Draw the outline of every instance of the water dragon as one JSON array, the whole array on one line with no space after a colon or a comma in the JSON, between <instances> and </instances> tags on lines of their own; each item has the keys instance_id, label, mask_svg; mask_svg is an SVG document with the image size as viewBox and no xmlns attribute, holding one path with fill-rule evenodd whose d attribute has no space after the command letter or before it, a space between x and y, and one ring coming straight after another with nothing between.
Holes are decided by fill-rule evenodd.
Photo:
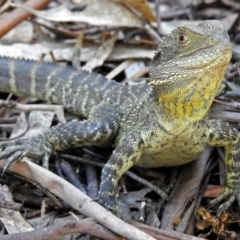
<instances>
[{"instance_id":1,"label":"water dragon","mask_svg":"<svg viewBox=\"0 0 240 240\"><path fill-rule=\"evenodd\" d=\"M85 119L81 121L72 121L54 126L42 134L34 136L29 139L23 138L1 142L0 146L3 150L0 154L0 159L8 158L6 166L25 156L35 159L41 158L44 166L48 167L48 160L53 151L61 151L69 148L93 145L102 147L114 145L115 149L102 170L101 181L98 199L102 205L113 212L117 212L117 195L112 194L116 191L119 178L130 168L135 165L145 168L151 168L182 165L198 158L207 145L225 147L225 159L227 167L227 184L225 192L212 202L216 203L225 200L219 209L224 209L232 204L236 198L240 204L240 183L239 168L240 154L239 131L224 121L209 118L209 109L218 92L232 53L232 48L227 31L225 31L222 24L216 20L207 20L195 26L186 26L175 29L165 38L156 51L149 68L150 78L148 83L131 86L108 80L99 74L80 71L70 66L13 59L0 57L0 92L10 92L35 97L42 100L63 105L65 109Z\"/></svg>"}]
</instances>

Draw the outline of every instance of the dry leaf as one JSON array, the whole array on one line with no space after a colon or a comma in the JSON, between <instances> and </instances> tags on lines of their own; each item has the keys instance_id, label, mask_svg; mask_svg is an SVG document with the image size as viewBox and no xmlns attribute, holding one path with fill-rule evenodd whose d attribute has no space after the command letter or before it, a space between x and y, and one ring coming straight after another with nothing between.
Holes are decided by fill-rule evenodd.
<instances>
[{"instance_id":1,"label":"dry leaf","mask_svg":"<svg viewBox=\"0 0 240 240\"><path fill-rule=\"evenodd\" d=\"M37 16L51 21L64 22L81 22L85 23L99 26L118 27L135 27L139 28L143 27L142 21L131 11L125 6L121 3L109 0L89 0L87 6L81 11L75 11L73 12L68 9L67 4L64 4L54 8L44 11L40 11L25 7L23 5L15 4L10 4L13 6L20 7L29 11L33 14Z\"/></svg>"},{"instance_id":2,"label":"dry leaf","mask_svg":"<svg viewBox=\"0 0 240 240\"><path fill-rule=\"evenodd\" d=\"M100 66L104 63L104 61L108 58L112 51L114 47L116 39L117 39L117 32L116 34L107 40L103 42L95 53L95 55L92 59L91 57L88 62L84 65L83 69L84 69L88 71L92 71L95 67Z\"/></svg>"},{"instance_id":3,"label":"dry leaf","mask_svg":"<svg viewBox=\"0 0 240 240\"><path fill-rule=\"evenodd\" d=\"M4 226L7 229L8 233L15 233L31 231L33 230L32 226L28 224L19 211L14 210L5 208L0 208L0 216L1 222ZM4 186L0 185L0 189L1 199L2 201L6 201L14 203L13 198L12 200L12 195L7 186Z\"/></svg>"},{"instance_id":4,"label":"dry leaf","mask_svg":"<svg viewBox=\"0 0 240 240\"><path fill-rule=\"evenodd\" d=\"M47 43L43 44L35 43L30 45L21 43L17 43L8 46L0 44L0 56L10 57L15 58L21 58L38 61L41 59L42 55L45 55L42 61L49 62L54 61L49 53L52 52L54 57L57 61L63 60L67 61L71 61L74 49L73 45L61 43L60 44L56 44ZM151 59L153 56L153 50L146 46L137 45L129 44L116 44L107 60L111 61L120 60L131 58L142 58ZM94 57L95 54L100 45L101 44L85 44L81 50L81 61L86 62Z\"/></svg>"},{"instance_id":5,"label":"dry leaf","mask_svg":"<svg viewBox=\"0 0 240 240\"><path fill-rule=\"evenodd\" d=\"M133 7L145 17L148 21L152 22L156 22L156 18L154 14L147 1L145 0L137 0L139 1L133 0L124 0L122 1L132 6Z\"/></svg>"}]
</instances>

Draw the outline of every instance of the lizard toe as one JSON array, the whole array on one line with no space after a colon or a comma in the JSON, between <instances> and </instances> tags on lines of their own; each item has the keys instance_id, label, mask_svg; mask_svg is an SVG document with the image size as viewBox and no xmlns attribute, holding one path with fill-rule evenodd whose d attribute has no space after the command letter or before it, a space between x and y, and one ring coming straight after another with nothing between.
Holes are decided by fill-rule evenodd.
<instances>
[{"instance_id":1,"label":"lizard toe","mask_svg":"<svg viewBox=\"0 0 240 240\"><path fill-rule=\"evenodd\" d=\"M218 214L219 214L227 209L232 205L235 200L237 200L239 207L240 205L240 190L238 186L239 186L240 182L240 180L236 179L235 179L231 186L227 186L224 192L210 202L211 205L215 205L220 204L218 209ZM221 204L220 203L222 202L224 202L222 204Z\"/></svg>"},{"instance_id":2,"label":"lizard toe","mask_svg":"<svg viewBox=\"0 0 240 240\"><path fill-rule=\"evenodd\" d=\"M6 164L3 170L3 174L6 171L13 162L20 160L24 157L27 157L38 162L41 158L43 165L43 167L48 169L48 161L52 150L50 145L45 143L44 138L41 134L39 134L31 137L1 142L0 144L0 148L4 148L5 149L1 152L0 153L0 160L7 158Z\"/></svg>"},{"instance_id":3,"label":"lizard toe","mask_svg":"<svg viewBox=\"0 0 240 240\"><path fill-rule=\"evenodd\" d=\"M9 167L13 162L21 160L22 156L22 151L17 151L13 153L7 160L3 169L2 176L3 176L6 171L7 171Z\"/></svg>"},{"instance_id":4,"label":"lizard toe","mask_svg":"<svg viewBox=\"0 0 240 240\"><path fill-rule=\"evenodd\" d=\"M228 197L228 200L219 206L218 211L217 210L218 215L222 212L226 210L232 205L236 198L233 194L232 197L231 195L229 199Z\"/></svg>"},{"instance_id":5,"label":"lizard toe","mask_svg":"<svg viewBox=\"0 0 240 240\"><path fill-rule=\"evenodd\" d=\"M8 158L13 155L17 152L25 150L24 149L24 147L22 146L14 146L16 147L7 148L0 153L0 160L7 158Z\"/></svg>"},{"instance_id":6,"label":"lizard toe","mask_svg":"<svg viewBox=\"0 0 240 240\"><path fill-rule=\"evenodd\" d=\"M0 144L0 148L5 148L10 147L16 145L20 145L24 144L29 140L26 138L18 138L20 139L9 140L1 141Z\"/></svg>"}]
</instances>

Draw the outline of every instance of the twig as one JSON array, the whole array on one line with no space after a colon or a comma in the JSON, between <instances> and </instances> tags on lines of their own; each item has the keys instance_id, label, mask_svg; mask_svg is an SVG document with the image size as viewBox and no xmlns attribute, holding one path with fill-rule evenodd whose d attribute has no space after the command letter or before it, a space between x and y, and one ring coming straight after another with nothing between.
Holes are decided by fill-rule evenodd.
<instances>
[{"instance_id":1,"label":"twig","mask_svg":"<svg viewBox=\"0 0 240 240\"><path fill-rule=\"evenodd\" d=\"M138 176L132 172L128 171L125 174L135 180L139 182L148 187L154 191L165 200L169 199L168 198L168 195L159 188L148 181Z\"/></svg>"},{"instance_id":2,"label":"twig","mask_svg":"<svg viewBox=\"0 0 240 240\"><path fill-rule=\"evenodd\" d=\"M172 231L163 230L152 227L136 222L131 222L132 225L148 233L153 236L157 239L162 240L198 240L202 240L204 239L200 238L192 236L185 234Z\"/></svg>"},{"instance_id":3,"label":"twig","mask_svg":"<svg viewBox=\"0 0 240 240\"><path fill-rule=\"evenodd\" d=\"M68 163L70 162L66 161L63 160L60 164L61 169L62 171L69 181L70 182L81 191L86 194L87 194L86 188L83 185L80 181L78 177L75 172L74 173L72 166Z\"/></svg>"},{"instance_id":4,"label":"twig","mask_svg":"<svg viewBox=\"0 0 240 240\"><path fill-rule=\"evenodd\" d=\"M96 236L103 239L122 240L122 238L113 233L106 228L96 223L93 219L89 218L86 219L76 220L75 220L64 222L63 222L46 227L42 229L36 230L30 232L26 232L1 236L1 240L20 240L31 239L38 240L47 239L56 240L66 235L76 233L88 233L94 236Z\"/></svg>"},{"instance_id":5,"label":"twig","mask_svg":"<svg viewBox=\"0 0 240 240\"><path fill-rule=\"evenodd\" d=\"M64 116L64 112L63 107L62 105L44 104L30 104L32 105L18 103L14 101L1 100L0 98L0 106L3 106L9 108L13 108L22 111L27 112L35 110L44 111L50 111L55 113L57 117L59 122L64 123L66 122L66 120Z\"/></svg>"}]
</instances>

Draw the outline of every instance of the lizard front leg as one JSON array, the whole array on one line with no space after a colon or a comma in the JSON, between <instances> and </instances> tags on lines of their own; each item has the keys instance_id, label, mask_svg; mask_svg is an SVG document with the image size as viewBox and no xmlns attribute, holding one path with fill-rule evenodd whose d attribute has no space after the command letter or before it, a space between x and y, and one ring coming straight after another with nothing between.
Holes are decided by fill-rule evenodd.
<instances>
[{"instance_id":1,"label":"lizard front leg","mask_svg":"<svg viewBox=\"0 0 240 240\"><path fill-rule=\"evenodd\" d=\"M211 131L208 144L212 146L225 146L225 161L227 172L227 185L225 190L223 194L222 194L211 202L211 204L216 204L227 198L228 200L224 203L220 205L219 210L220 212L228 208L236 198L240 207L240 139L238 130L233 127L229 124L218 120L211 120Z\"/></svg>"},{"instance_id":2,"label":"lizard front leg","mask_svg":"<svg viewBox=\"0 0 240 240\"><path fill-rule=\"evenodd\" d=\"M116 214L118 213L118 206L117 202L118 194L116 194L117 185L120 178L127 170L137 163L141 155L143 146L143 141L139 133L132 132L123 138L117 147L113 152L112 156L104 167L102 171L101 179L101 183L98 196L98 200L102 205Z\"/></svg>"},{"instance_id":3,"label":"lizard front leg","mask_svg":"<svg viewBox=\"0 0 240 240\"><path fill-rule=\"evenodd\" d=\"M52 152L64 150L70 148L91 145L100 146L110 144L117 132L118 128L118 122L119 114L114 107L108 104L100 104L91 112L88 120L80 121L73 121L55 126L44 133L28 138L6 141L0 143L0 148L5 148L0 154L0 159L8 158L4 171L13 161L20 160L24 156L36 159L41 158L44 167L48 168L48 160Z\"/></svg>"}]
</instances>

